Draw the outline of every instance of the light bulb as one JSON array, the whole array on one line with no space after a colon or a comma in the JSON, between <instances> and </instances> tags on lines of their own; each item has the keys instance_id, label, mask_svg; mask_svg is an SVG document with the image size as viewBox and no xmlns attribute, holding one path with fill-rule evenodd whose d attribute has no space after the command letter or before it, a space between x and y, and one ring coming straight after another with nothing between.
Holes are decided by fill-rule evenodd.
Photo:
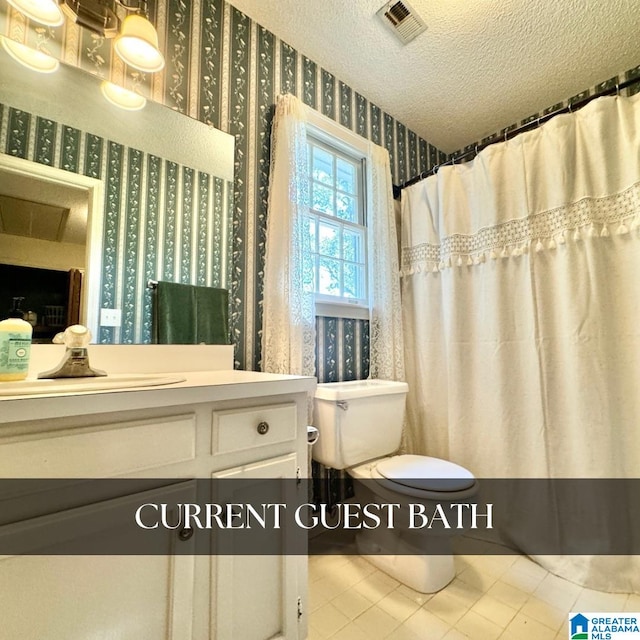
<instances>
[{"instance_id":1,"label":"light bulb","mask_svg":"<svg viewBox=\"0 0 640 640\"><path fill-rule=\"evenodd\" d=\"M134 14L126 17L122 25L120 33L114 41L114 48L116 52L125 63L143 72L158 72L164 67L165 62L158 46L158 36L155 29L148 19L141 15Z\"/></svg>"},{"instance_id":2,"label":"light bulb","mask_svg":"<svg viewBox=\"0 0 640 640\"><path fill-rule=\"evenodd\" d=\"M143 109L146 104L146 99L142 95L126 89L120 86L105 80L101 84L101 91L107 100L114 105L120 108L131 111L135 111Z\"/></svg>"},{"instance_id":3,"label":"light bulb","mask_svg":"<svg viewBox=\"0 0 640 640\"><path fill-rule=\"evenodd\" d=\"M59 67L59 61L56 59L38 50L33 49L29 47L5 37L1 37L3 47L12 58L24 66L32 70L42 73L54 73Z\"/></svg>"},{"instance_id":4,"label":"light bulb","mask_svg":"<svg viewBox=\"0 0 640 640\"><path fill-rule=\"evenodd\" d=\"M62 25L64 21L64 17L59 5L55 0L8 0L9 4L22 13L31 20L35 21L46 26L55 27Z\"/></svg>"}]
</instances>

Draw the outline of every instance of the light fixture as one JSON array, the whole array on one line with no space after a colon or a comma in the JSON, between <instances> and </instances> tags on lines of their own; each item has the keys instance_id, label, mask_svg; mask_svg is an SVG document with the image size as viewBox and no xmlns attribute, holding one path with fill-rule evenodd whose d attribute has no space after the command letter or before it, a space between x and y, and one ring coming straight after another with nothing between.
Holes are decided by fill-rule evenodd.
<instances>
[{"instance_id":1,"label":"light fixture","mask_svg":"<svg viewBox=\"0 0 640 640\"><path fill-rule=\"evenodd\" d=\"M59 61L52 57L38 50L33 49L18 42L12 40L6 37L1 37L3 47L12 58L21 64L32 70L42 73L53 73L59 68Z\"/></svg>"},{"instance_id":2,"label":"light fixture","mask_svg":"<svg viewBox=\"0 0 640 640\"><path fill-rule=\"evenodd\" d=\"M56 27L64 23L64 17L58 3L54 0L8 0L8 3L31 20L47 26Z\"/></svg>"},{"instance_id":3,"label":"light fixture","mask_svg":"<svg viewBox=\"0 0 640 640\"><path fill-rule=\"evenodd\" d=\"M161 70L164 66L164 59L159 50L157 32L151 23L143 15L133 14L126 17L123 23L119 34L114 41L114 48L117 54L131 66L141 71L154 72Z\"/></svg>"},{"instance_id":4,"label":"light fixture","mask_svg":"<svg viewBox=\"0 0 640 640\"><path fill-rule=\"evenodd\" d=\"M104 80L101 84L101 91L107 100L114 105L120 108L131 111L135 111L143 109L146 104L146 100L142 95L126 89L114 83Z\"/></svg>"},{"instance_id":5,"label":"light fixture","mask_svg":"<svg viewBox=\"0 0 640 640\"><path fill-rule=\"evenodd\" d=\"M159 71L165 66L164 58L159 49L156 29L146 17L147 7L147 0L58 0L8 0L10 4L30 18L51 26L59 26L64 21L64 15L77 24L107 39L115 38L114 50L125 63L140 71L152 73ZM52 16L56 11L60 19L54 24L36 16L45 14L45 6L49 12Z\"/></svg>"}]
</instances>

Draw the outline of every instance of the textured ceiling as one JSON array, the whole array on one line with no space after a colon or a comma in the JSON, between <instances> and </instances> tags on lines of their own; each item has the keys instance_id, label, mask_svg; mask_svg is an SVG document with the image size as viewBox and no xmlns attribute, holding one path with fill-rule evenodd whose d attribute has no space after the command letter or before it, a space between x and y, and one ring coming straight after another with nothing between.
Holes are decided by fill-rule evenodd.
<instances>
[{"instance_id":1,"label":"textured ceiling","mask_svg":"<svg viewBox=\"0 0 640 640\"><path fill-rule=\"evenodd\" d=\"M449 153L640 64L640 0L408 0L428 25L428 30L404 47L374 16L385 0L231 0L231 4L358 91L441 150Z\"/></svg>"},{"instance_id":2,"label":"textured ceiling","mask_svg":"<svg viewBox=\"0 0 640 640\"><path fill-rule=\"evenodd\" d=\"M88 210L86 190L37 179L32 176L23 176L0 169L0 233L4 233L76 244L85 244Z\"/></svg>"}]
</instances>

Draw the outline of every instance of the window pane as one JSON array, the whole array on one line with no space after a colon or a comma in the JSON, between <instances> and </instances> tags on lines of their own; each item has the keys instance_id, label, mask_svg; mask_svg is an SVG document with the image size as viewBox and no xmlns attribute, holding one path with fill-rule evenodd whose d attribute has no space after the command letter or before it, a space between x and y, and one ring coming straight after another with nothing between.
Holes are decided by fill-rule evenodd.
<instances>
[{"instance_id":1,"label":"window pane","mask_svg":"<svg viewBox=\"0 0 640 640\"><path fill-rule=\"evenodd\" d=\"M356 168L354 164L341 158L337 158L337 188L350 194L357 194Z\"/></svg>"},{"instance_id":2,"label":"window pane","mask_svg":"<svg viewBox=\"0 0 640 640\"><path fill-rule=\"evenodd\" d=\"M334 192L331 188L323 186L314 181L313 185L312 208L318 211L331 215L335 215L333 200L333 196Z\"/></svg>"},{"instance_id":3,"label":"window pane","mask_svg":"<svg viewBox=\"0 0 640 640\"><path fill-rule=\"evenodd\" d=\"M332 154L319 147L313 146L312 149L312 175L313 179L328 185L333 185L333 158Z\"/></svg>"},{"instance_id":4,"label":"window pane","mask_svg":"<svg viewBox=\"0 0 640 640\"><path fill-rule=\"evenodd\" d=\"M367 296L365 264L367 240L361 189L362 163L340 150L310 138L308 142L309 184L311 192L308 228L308 244L305 249L305 254L310 254L310 259L305 261L304 283L307 289L312 286L317 294L332 297L337 300L365 300Z\"/></svg>"},{"instance_id":5,"label":"window pane","mask_svg":"<svg viewBox=\"0 0 640 640\"><path fill-rule=\"evenodd\" d=\"M324 294L340 296L340 261L335 259L319 257L319 273L318 292Z\"/></svg>"},{"instance_id":6,"label":"window pane","mask_svg":"<svg viewBox=\"0 0 640 640\"><path fill-rule=\"evenodd\" d=\"M358 221L358 211L356 198L342 194L336 194L336 208L337 216L341 219L357 223Z\"/></svg>"},{"instance_id":7,"label":"window pane","mask_svg":"<svg viewBox=\"0 0 640 640\"><path fill-rule=\"evenodd\" d=\"M337 226L331 225L323 222L319 222L318 229L318 252L323 255L338 258L340 258L340 245L339 230Z\"/></svg>"},{"instance_id":8,"label":"window pane","mask_svg":"<svg viewBox=\"0 0 640 640\"><path fill-rule=\"evenodd\" d=\"M364 291L364 272L363 268L353 264L345 263L344 266L344 289L343 296L349 298L354 298L361 299L365 298Z\"/></svg>"},{"instance_id":9,"label":"window pane","mask_svg":"<svg viewBox=\"0 0 640 640\"><path fill-rule=\"evenodd\" d=\"M343 232L343 259L356 262L364 262L362 254L363 234L360 232L344 229Z\"/></svg>"},{"instance_id":10,"label":"window pane","mask_svg":"<svg viewBox=\"0 0 640 640\"><path fill-rule=\"evenodd\" d=\"M351 264L344 264L344 289L343 296L350 298L358 298L358 288L357 277L356 273L355 266Z\"/></svg>"}]
</instances>

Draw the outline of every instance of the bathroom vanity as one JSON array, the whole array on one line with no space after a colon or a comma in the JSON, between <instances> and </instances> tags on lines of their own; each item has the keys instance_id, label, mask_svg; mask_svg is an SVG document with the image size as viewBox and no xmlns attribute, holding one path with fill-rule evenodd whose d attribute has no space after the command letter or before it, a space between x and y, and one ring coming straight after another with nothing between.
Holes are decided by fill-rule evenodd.
<instances>
[{"instance_id":1,"label":"bathroom vanity","mask_svg":"<svg viewBox=\"0 0 640 640\"><path fill-rule=\"evenodd\" d=\"M0 477L5 478L171 478L171 490L182 503L194 502L195 479L223 477L261 479L307 475L307 394L314 391L316 379L220 369L185 371L173 371L170 364L159 370L158 362L174 361L174 366L186 366L157 347L155 362L146 361L146 369L182 380L159 386L99 389L0 397ZM194 555L182 554L132 556L22 555L0 557L0 640L84 640L88 638L257 640L270 638L305 639L307 627L306 599L307 581L306 556L266 555ZM30 515L24 521L5 525L0 529L25 532L56 531L56 523L78 520L78 527L64 527L65 536L117 536L117 515L128 501L152 502L154 489L146 495L123 495L99 502ZM82 515L95 510L114 514L109 530L87 530ZM167 530L167 549L194 543L183 531ZM114 362L99 356L94 364L109 369ZM46 534L32 537L45 545Z\"/></svg>"}]
</instances>

